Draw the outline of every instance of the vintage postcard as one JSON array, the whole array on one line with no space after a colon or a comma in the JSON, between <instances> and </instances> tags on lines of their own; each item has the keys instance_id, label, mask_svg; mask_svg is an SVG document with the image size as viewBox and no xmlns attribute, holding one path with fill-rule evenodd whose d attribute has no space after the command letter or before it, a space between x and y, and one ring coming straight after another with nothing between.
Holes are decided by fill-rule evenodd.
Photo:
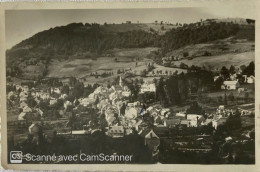
<instances>
[{"instance_id":1,"label":"vintage postcard","mask_svg":"<svg viewBox=\"0 0 260 172\"><path fill-rule=\"evenodd\" d=\"M5 169L26 170L53 170L160 171L193 171L197 168L201 171L257 171L259 158L258 154L259 140L258 122L259 114L259 77L257 73L259 50L259 37L256 32L259 27L258 1L229 0L231 1L186 1L164 2L113 2L51 3L0 3L1 10L0 41L1 59L0 85L1 91L1 157L2 165Z\"/></svg>"}]
</instances>

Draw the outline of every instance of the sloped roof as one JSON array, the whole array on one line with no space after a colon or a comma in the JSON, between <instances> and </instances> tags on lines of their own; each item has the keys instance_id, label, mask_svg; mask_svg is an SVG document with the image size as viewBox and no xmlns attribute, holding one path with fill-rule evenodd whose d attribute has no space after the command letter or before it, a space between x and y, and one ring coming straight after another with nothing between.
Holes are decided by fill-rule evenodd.
<instances>
[{"instance_id":1,"label":"sloped roof","mask_svg":"<svg viewBox=\"0 0 260 172\"><path fill-rule=\"evenodd\" d=\"M239 82L237 81L224 81L223 84L226 85L235 85Z\"/></svg>"},{"instance_id":2,"label":"sloped roof","mask_svg":"<svg viewBox=\"0 0 260 172\"><path fill-rule=\"evenodd\" d=\"M165 121L167 126L168 125L176 125L180 124L181 120L179 119L167 119Z\"/></svg>"}]
</instances>

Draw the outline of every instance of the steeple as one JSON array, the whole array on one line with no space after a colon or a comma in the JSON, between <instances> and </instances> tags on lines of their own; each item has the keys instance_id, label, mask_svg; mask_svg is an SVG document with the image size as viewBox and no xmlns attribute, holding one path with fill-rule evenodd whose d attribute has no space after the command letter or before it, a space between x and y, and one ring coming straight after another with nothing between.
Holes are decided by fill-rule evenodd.
<instances>
[{"instance_id":1,"label":"steeple","mask_svg":"<svg viewBox=\"0 0 260 172\"><path fill-rule=\"evenodd\" d=\"M123 86L123 84L121 76L120 77L119 84L122 88Z\"/></svg>"}]
</instances>

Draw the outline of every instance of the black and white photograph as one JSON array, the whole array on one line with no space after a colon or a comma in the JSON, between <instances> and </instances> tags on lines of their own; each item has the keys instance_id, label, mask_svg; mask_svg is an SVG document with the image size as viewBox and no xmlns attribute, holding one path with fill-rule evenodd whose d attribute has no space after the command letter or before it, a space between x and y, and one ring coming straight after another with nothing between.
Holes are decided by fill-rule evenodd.
<instances>
[{"instance_id":1,"label":"black and white photograph","mask_svg":"<svg viewBox=\"0 0 260 172\"><path fill-rule=\"evenodd\" d=\"M5 45L6 107L7 148L7 164L177 164L201 164L208 165L235 164L252 165L256 163L255 136L255 29L256 19L241 12L227 13L213 8L195 7L180 7L174 8L72 9L44 9L40 10L28 9L5 9Z\"/></svg>"}]
</instances>

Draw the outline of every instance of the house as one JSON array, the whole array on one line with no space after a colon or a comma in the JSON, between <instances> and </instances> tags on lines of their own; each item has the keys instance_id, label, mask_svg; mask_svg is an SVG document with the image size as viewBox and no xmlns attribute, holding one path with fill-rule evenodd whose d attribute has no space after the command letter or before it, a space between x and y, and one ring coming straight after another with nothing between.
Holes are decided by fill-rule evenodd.
<instances>
[{"instance_id":1,"label":"house","mask_svg":"<svg viewBox=\"0 0 260 172\"><path fill-rule=\"evenodd\" d=\"M239 88L238 89L238 93L240 93L246 91L246 88L241 87Z\"/></svg>"},{"instance_id":2,"label":"house","mask_svg":"<svg viewBox=\"0 0 260 172\"><path fill-rule=\"evenodd\" d=\"M128 103L127 106L129 107L133 107L140 106L142 104L138 101L132 103Z\"/></svg>"},{"instance_id":3,"label":"house","mask_svg":"<svg viewBox=\"0 0 260 172\"><path fill-rule=\"evenodd\" d=\"M51 99L49 102L50 105L52 105L56 103L57 103L57 99Z\"/></svg>"},{"instance_id":4,"label":"house","mask_svg":"<svg viewBox=\"0 0 260 172\"><path fill-rule=\"evenodd\" d=\"M61 94L61 90L58 88L51 88L51 93Z\"/></svg>"},{"instance_id":5,"label":"house","mask_svg":"<svg viewBox=\"0 0 260 172\"><path fill-rule=\"evenodd\" d=\"M30 124L32 125L28 127L30 128L27 129L29 129L29 133L33 135L37 135L39 130L39 128L38 124Z\"/></svg>"},{"instance_id":6,"label":"house","mask_svg":"<svg viewBox=\"0 0 260 172\"><path fill-rule=\"evenodd\" d=\"M123 95L121 96L128 97L131 95L131 91L123 91L122 94Z\"/></svg>"},{"instance_id":7,"label":"house","mask_svg":"<svg viewBox=\"0 0 260 172\"><path fill-rule=\"evenodd\" d=\"M170 109L169 108L165 108L161 110L160 113L161 116L166 116L167 118L170 112Z\"/></svg>"},{"instance_id":8,"label":"house","mask_svg":"<svg viewBox=\"0 0 260 172\"><path fill-rule=\"evenodd\" d=\"M12 96L14 96L14 92L12 91L10 91L7 96L9 100Z\"/></svg>"},{"instance_id":9,"label":"house","mask_svg":"<svg viewBox=\"0 0 260 172\"><path fill-rule=\"evenodd\" d=\"M22 90L22 86L20 85L15 85L16 89L17 92L19 89Z\"/></svg>"},{"instance_id":10,"label":"house","mask_svg":"<svg viewBox=\"0 0 260 172\"><path fill-rule=\"evenodd\" d=\"M60 97L60 99L65 99L67 96L67 94L61 94Z\"/></svg>"},{"instance_id":11,"label":"house","mask_svg":"<svg viewBox=\"0 0 260 172\"><path fill-rule=\"evenodd\" d=\"M164 126L170 128L171 128L175 127L179 125L181 121L180 119L165 119L164 122Z\"/></svg>"},{"instance_id":12,"label":"house","mask_svg":"<svg viewBox=\"0 0 260 172\"><path fill-rule=\"evenodd\" d=\"M237 89L240 85L238 81L224 81L222 87L221 85L221 89L233 90Z\"/></svg>"},{"instance_id":13,"label":"house","mask_svg":"<svg viewBox=\"0 0 260 172\"><path fill-rule=\"evenodd\" d=\"M149 111L153 110L153 107L151 106L147 108L147 111Z\"/></svg>"},{"instance_id":14,"label":"house","mask_svg":"<svg viewBox=\"0 0 260 172\"><path fill-rule=\"evenodd\" d=\"M243 75L244 81L244 83L254 83L255 81L255 77L252 75L248 77L247 75Z\"/></svg>"},{"instance_id":15,"label":"house","mask_svg":"<svg viewBox=\"0 0 260 172\"><path fill-rule=\"evenodd\" d=\"M144 139L144 144L147 145L148 149L152 152L152 156L155 156L158 151L158 148L160 144L160 139L152 129L147 129L143 130L143 131L139 133L141 137L142 136Z\"/></svg>"},{"instance_id":16,"label":"house","mask_svg":"<svg viewBox=\"0 0 260 172\"><path fill-rule=\"evenodd\" d=\"M43 111L41 109L37 108L35 109L42 117L43 115Z\"/></svg>"},{"instance_id":17,"label":"house","mask_svg":"<svg viewBox=\"0 0 260 172\"><path fill-rule=\"evenodd\" d=\"M156 87L154 83L150 83L150 84L146 82L147 83L142 84L140 89L140 93L142 94L146 92L155 92L156 91Z\"/></svg>"},{"instance_id":18,"label":"house","mask_svg":"<svg viewBox=\"0 0 260 172\"><path fill-rule=\"evenodd\" d=\"M225 106L224 105L220 105L218 109L220 110L224 110L225 108Z\"/></svg>"},{"instance_id":19,"label":"house","mask_svg":"<svg viewBox=\"0 0 260 172\"><path fill-rule=\"evenodd\" d=\"M226 123L227 119L226 117L222 117L217 119L212 120L212 127L216 129L219 127L217 126L224 125L222 124Z\"/></svg>"},{"instance_id":20,"label":"house","mask_svg":"<svg viewBox=\"0 0 260 172\"><path fill-rule=\"evenodd\" d=\"M25 118L27 114L28 113L22 112L18 115L18 120L25 120Z\"/></svg>"},{"instance_id":21,"label":"house","mask_svg":"<svg viewBox=\"0 0 260 172\"><path fill-rule=\"evenodd\" d=\"M184 112L180 112L176 113L177 118L178 117L182 117L186 118L186 113Z\"/></svg>"},{"instance_id":22,"label":"house","mask_svg":"<svg viewBox=\"0 0 260 172\"><path fill-rule=\"evenodd\" d=\"M189 122L189 127L197 127L201 125L201 122L205 120L205 119L202 115L192 114L187 114L187 119Z\"/></svg>"},{"instance_id":23,"label":"house","mask_svg":"<svg viewBox=\"0 0 260 172\"><path fill-rule=\"evenodd\" d=\"M20 101L26 101L28 97L28 93L26 92L21 92L19 96L20 97Z\"/></svg>"},{"instance_id":24,"label":"house","mask_svg":"<svg viewBox=\"0 0 260 172\"><path fill-rule=\"evenodd\" d=\"M88 98L81 99L79 101L81 105L83 105L83 106L88 106L90 104L90 102ZM66 105L64 104L64 105ZM64 106L64 107L66 107Z\"/></svg>"},{"instance_id":25,"label":"house","mask_svg":"<svg viewBox=\"0 0 260 172\"><path fill-rule=\"evenodd\" d=\"M228 142L232 141L232 137L228 136L230 137L226 137L225 140L227 142Z\"/></svg>"},{"instance_id":26,"label":"house","mask_svg":"<svg viewBox=\"0 0 260 172\"><path fill-rule=\"evenodd\" d=\"M114 138L123 137L124 135L124 130L123 126L113 126L111 127L110 127L108 131L108 135Z\"/></svg>"},{"instance_id":27,"label":"house","mask_svg":"<svg viewBox=\"0 0 260 172\"><path fill-rule=\"evenodd\" d=\"M250 83L251 84L255 82L255 78L252 74L250 77L247 77L247 83Z\"/></svg>"},{"instance_id":28,"label":"house","mask_svg":"<svg viewBox=\"0 0 260 172\"><path fill-rule=\"evenodd\" d=\"M109 99L112 100L118 98L118 96L117 92L112 92L114 93L109 94Z\"/></svg>"},{"instance_id":29,"label":"house","mask_svg":"<svg viewBox=\"0 0 260 172\"><path fill-rule=\"evenodd\" d=\"M214 76L214 82L219 78L221 77L219 76Z\"/></svg>"},{"instance_id":30,"label":"house","mask_svg":"<svg viewBox=\"0 0 260 172\"><path fill-rule=\"evenodd\" d=\"M28 113L28 112L32 112L32 109L30 107L26 106L23 108L23 112Z\"/></svg>"},{"instance_id":31,"label":"house","mask_svg":"<svg viewBox=\"0 0 260 172\"><path fill-rule=\"evenodd\" d=\"M183 119L182 121L181 119L180 126L184 127L188 127L189 125L189 121L185 119Z\"/></svg>"}]
</instances>

